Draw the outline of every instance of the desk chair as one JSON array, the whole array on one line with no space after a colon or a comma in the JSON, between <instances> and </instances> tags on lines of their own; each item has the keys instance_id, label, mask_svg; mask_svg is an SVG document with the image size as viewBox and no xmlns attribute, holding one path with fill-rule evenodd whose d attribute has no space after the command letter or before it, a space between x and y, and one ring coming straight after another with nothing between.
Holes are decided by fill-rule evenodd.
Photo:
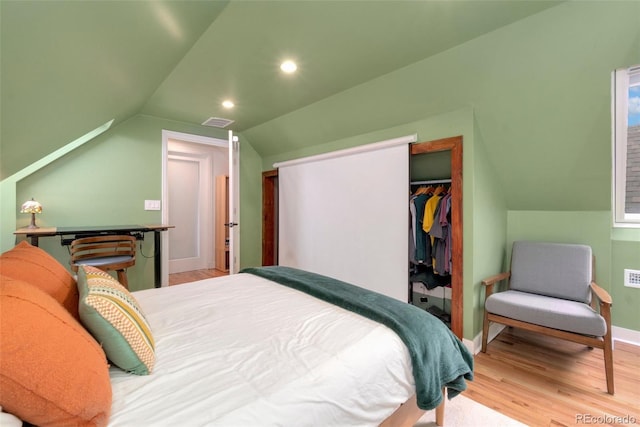
<instances>
[{"instance_id":1,"label":"desk chair","mask_svg":"<svg viewBox=\"0 0 640 427\"><path fill-rule=\"evenodd\" d=\"M136 240L133 236L127 235L105 235L101 236L79 238L72 241L70 245L71 258L70 263L72 270L77 273L79 265L90 265L105 271L116 271L118 280L124 287L128 289L128 282L126 272L126 268L135 265L136 247L135 249Z\"/></svg>"}]
</instances>

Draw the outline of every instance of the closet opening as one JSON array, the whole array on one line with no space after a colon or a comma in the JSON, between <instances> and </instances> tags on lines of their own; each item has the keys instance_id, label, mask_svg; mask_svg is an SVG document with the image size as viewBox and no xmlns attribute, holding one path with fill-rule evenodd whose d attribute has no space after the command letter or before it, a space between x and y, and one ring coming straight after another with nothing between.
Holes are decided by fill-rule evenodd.
<instances>
[{"instance_id":1,"label":"closet opening","mask_svg":"<svg viewBox=\"0 0 640 427\"><path fill-rule=\"evenodd\" d=\"M442 300L447 299L443 311L450 312L450 328L455 335L462 339L463 325L463 237L462 214L462 135L438 140L409 144L411 181L439 179L446 179L448 182L424 184L437 186L441 184L450 194L450 220L451 244L450 287L439 287L435 290L440 297L439 306L442 310ZM278 180L279 170L263 171L262 180L262 265L278 265L278 220ZM408 274L397 284L407 290L405 302L410 300L414 290ZM409 258L399 258L398 268L409 274ZM408 255L409 234L405 227L400 240L407 239L405 249L398 248ZM405 182L397 188L406 195L402 188L410 189L410 181L408 175ZM427 161L429 173L423 173L421 163ZM408 198L401 204L407 207L408 214Z\"/></svg>"},{"instance_id":2,"label":"closet opening","mask_svg":"<svg viewBox=\"0 0 640 427\"><path fill-rule=\"evenodd\" d=\"M448 325L456 336L462 339L463 319L463 262L462 191L462 136L411 144L410 170L411 176L410 190L413 203L418 202L418 208L415 212L415 204L411 207L412 221L412 235L410 243L410 267L409 294L411 303L427 310ZM430 217L425 221L414 222L415 217L425 218L425 212ZM430 233L413 233L424 229L425 224ZM440 217L444 226L440 225Z\"/></svg>"}]
</instances>

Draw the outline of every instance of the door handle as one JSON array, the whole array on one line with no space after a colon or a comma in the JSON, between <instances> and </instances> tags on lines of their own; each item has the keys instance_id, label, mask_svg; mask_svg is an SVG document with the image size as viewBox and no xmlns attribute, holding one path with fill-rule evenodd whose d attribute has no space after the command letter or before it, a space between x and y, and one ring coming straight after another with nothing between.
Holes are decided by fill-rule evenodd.
<instances>
[{"instance_id":1,"label":"door handle","mask_svg":"<svg viewBox=\"0 0 640 427\"><path fill-rule=\"evenodd\" d=\"M229 223L225 223L224 225L230 228L234 228L233 227L238 225L238 223L235 223L231 222Z\"/></svg>"}]
</instances>

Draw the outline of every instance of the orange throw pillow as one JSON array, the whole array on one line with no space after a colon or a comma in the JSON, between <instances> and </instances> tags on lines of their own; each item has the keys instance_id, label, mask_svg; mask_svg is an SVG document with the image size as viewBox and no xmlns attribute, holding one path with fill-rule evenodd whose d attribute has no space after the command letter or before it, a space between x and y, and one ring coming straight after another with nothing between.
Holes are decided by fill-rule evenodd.
<instances>
[{"instance_id":1,"label":"orange throw pillow","mask_svg":"<svg viewBox=\"0 0 640 427\"><path fill-rule=\"evenodd\" d=\"M100 346L82 326L53 298L32 285L0 275L0 328L2 335L0 342L0 405L5 411L15 415L25 421L38 426L103 426L107 424L112 402L111 387L106 357Z\"/></svg>"},{"instance_id":2,"label":"orange throw pillow","mask_svg":"<svg viewBox=\"0 0 640 427\"><path fill-rule=\"evenodd\" d=\"M79 320L78 307L79 299L76 281L67 269L48 253L40 248L33 246L26 241L22 241L12 249L0 255L0 274L29 283L41 289L54 298L72 314L76 320Z\"/></svg>"}]
</instances>

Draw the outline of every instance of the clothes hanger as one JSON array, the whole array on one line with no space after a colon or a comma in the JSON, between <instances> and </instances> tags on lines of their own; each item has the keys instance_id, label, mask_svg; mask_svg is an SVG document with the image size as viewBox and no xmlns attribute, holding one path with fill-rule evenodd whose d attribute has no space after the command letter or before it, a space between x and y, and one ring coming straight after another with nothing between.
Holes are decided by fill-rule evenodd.
<instances>
[{"instance_id":1,"label":"clothes hanger","mask_svg":"<svg viewBox=\"0 0 640 427\"><path fill-rule=\"evenodd\" d=\"M429 187L423 185L419 187L414 194L416 195L427 194L428 192Z\"/></svg>"}]
</instances>

